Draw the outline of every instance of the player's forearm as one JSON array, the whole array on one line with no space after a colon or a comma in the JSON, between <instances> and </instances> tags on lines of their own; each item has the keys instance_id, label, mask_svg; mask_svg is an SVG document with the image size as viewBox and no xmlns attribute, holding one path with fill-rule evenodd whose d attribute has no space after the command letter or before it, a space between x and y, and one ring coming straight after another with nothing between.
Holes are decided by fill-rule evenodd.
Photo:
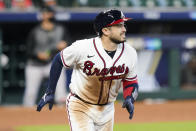
<instances>
[{"instance_id":1,"label":"player's forearm","mask_svg":"<svg viewBox=\"0 0 196 131\"><path fill-rule=\"evenodd\" d=\"M62 70L63 66L60 56L60 53L58 53L54 58L52 62L52 65L50 70L50 74L48 88L47 87L46 93L55 93L56 86Z\"/></svg>"},{"instance_id":2,"label":"player's forearm","mask_svg":"<svg viewBox=\"0 0 196 131\"><path fill-rule=\"evenodd\" d=\"M139 88L137 80L133 80L135 81L124 81L123 84L123 95L124 99L131 98L133 103L137 98L138 94L138 88Z\"/></svg>"}]
</instances>

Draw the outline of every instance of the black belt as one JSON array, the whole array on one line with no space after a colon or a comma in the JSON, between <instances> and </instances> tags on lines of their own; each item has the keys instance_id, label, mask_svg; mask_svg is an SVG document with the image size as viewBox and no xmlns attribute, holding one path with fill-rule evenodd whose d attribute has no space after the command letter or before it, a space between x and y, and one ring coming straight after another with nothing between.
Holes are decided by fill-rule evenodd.
<instances>
[{"instance_id":1,"label":"black belt","mask_svg":"<svg viewBox=\"0 0 196 131\"><path fill-rule=\"evenodd\" d=\"M82 98L75 94L71 93L71 95L77 98L83 102L88 104L101 106L107 105L109 103L101 104L94 104L84 100Z\"/></svg>"}]
</instances>

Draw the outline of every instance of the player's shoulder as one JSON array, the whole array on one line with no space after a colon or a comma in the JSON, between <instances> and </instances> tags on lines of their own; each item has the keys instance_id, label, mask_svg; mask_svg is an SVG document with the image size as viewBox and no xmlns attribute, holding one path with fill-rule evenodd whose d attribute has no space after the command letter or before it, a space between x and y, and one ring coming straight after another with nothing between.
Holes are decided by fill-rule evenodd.
<instances>
[{"instance_id":1,"label":"player's shoulder","mask_svg":"<svg viewBox=\"0 0 196 131\"><path fill-rule=\"evenodd\" d=\"M124 43L125 47L125 51L129 52L130 53L138 55L137 54L136 49L132 47L129 43L126 42Z\"/></svg>"},{"instance_id":2,"label":"player's shoulder","mask_svg":"<svg viewBox=\"0 0 196 131\"><path fill-rule=\"evenodd\" d=\"M93 38L87 38L89 39L84 39L76 40L76 41L72 43L72 45L77 46L81 46L82 47L90 45L93 43Z\"/></svg>"}]
</instances>

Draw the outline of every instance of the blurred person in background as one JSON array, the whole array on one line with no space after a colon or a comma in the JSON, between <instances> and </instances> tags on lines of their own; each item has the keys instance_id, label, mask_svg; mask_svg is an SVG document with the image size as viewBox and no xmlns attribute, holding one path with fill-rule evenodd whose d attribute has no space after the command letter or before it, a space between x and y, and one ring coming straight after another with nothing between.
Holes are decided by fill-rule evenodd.
<instances>
[{"instance_id":1,"label":"blurred person in background","mask_svg":"<svg viewBox=\"0 0 196 131\"><path fill-rule=\"evenodd\" d=\"M26 106L33 106L36 104L36 100L39 88L41 85L42 81L44 78L48 78L51 64L51 61L54 55L59 51L67 47L68 43L70 37L68 36L67 29L55 23L54 19L55 11L51 8L47 6L42 9L42 11L41 15L42 19L41 23L32 30L27 40L27 52L28 60L25 73L26 77L25 76L26 82L26 87L23 100L23 105ZM62 103L65 101L66 95L66 78L65 71L63 71L58 82L58 86L57 93L55 97L56 104L57 103Z\"/></svg>"},{"instance_id":2,"label":"blurred person in background","mask_svg":"<svg viewBox=\"0 0 196 131\"><path fill-rule=\"evenodd\" d=\"M12 5L12 10L17 11L32 11L34 8L32 1L33 0L12 0L11 7Z\"/></svg>"}]
</instances>

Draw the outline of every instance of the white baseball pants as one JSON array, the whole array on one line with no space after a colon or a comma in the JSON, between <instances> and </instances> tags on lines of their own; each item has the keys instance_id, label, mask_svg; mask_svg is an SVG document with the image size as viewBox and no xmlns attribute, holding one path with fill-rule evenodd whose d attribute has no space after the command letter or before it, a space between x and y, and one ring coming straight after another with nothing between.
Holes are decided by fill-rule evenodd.
<instances>
[{"instance_id":1,"label":"white baseball pants","mask_svg":"<svg viewBox=\"0 0 196 131\"><path fill-rule=\"evenodd\" d=\"M114 103L111 103L107 105L101 106L89 104L85 103L74 96L70 93L67 98L66 105L67 109L67 113L71 131L113 131L114 115Z\"/></svg>"}]
</instances>

